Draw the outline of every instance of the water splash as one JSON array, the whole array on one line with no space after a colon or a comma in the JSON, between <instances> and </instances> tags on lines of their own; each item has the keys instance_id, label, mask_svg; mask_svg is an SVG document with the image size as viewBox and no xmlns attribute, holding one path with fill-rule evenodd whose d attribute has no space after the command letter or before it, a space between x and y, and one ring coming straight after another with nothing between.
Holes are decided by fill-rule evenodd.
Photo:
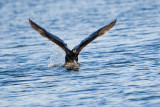
<instances>
[{"instance_id":1,"label":"water splash","mask_svg":"<svg viewBox=\"0 0 160 107\"><path fill-rule=\"evenodd\" d=\"M67 70L71 70L78 71L79 69L79 63L78 65L75 61L74 63L67 63L65 66L65 67Z\"/></svg>"},{"instance_id":2,"label":"water splash","mask_svg":"<svg viewBox=\"0 0 160 107\"><path fill-rule=\"evenodd\" d=\"M63 50L59 47L51 42L48 44L49 50L50 50L52 54L50 56L48 67L51 68L61 66L63 66L65 61L64 62L65 57L65 54Z\"/></svg>"}]
</instances>

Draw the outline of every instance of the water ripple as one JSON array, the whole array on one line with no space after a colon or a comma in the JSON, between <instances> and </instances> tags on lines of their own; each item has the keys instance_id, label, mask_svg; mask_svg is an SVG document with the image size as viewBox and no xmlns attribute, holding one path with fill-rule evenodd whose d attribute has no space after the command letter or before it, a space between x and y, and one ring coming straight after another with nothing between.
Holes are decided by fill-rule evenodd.
<instances>
[{"instance_id":1,"label":"water ripple","mask_svg":"<svg viewBox=\"0 0 160 107\"><path fill-rule=\"evenodd\" d=\"M59 107L72 106L76 107L80 106L97 107L115 106L152 107L160 107L160 86L159 81L160 71L159 73L160 65L160 34L159 30L160 8L160 2L157 0L148 0L144 1L132 0L134 1L126 0L124 2L117 0L108 1L104 0L99 0L95 1L91 0L86 1L70 0L65 1L53 0L40 1L36 0L33 1L29 0L25 1L15 0L0 0L0 41L0 95L1 106L13 106L17 107L26 106L50 106ZM30 18L52 33L60 37L67 43L69 48L72 48L89 35L96 30L117 18L117 23L111 30L93 42L83 49L79 56L79 62L81 63L79 71L68 71L63 67L65 54L59 47L41 36L31 28L28 22L28 18Z\"/></svg>"}]
</instances>

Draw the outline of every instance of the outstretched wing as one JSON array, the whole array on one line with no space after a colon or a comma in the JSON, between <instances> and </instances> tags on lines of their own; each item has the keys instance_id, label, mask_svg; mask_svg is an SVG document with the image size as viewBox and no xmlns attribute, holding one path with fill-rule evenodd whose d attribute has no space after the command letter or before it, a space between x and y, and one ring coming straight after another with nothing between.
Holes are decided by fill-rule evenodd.
<instances>
[{"instance_id":1,"label":"outstretched wing","mask_svg":"<svg viewBox=\"0 0 160 107\"><path fill-rule=\"evenodd\" d=\"M64 41L58 37L48 32L44 29L35 23L31 20L29 18L29 22L33 29L34 29L40 33L40 34L53 42L59 46L68 54L70 53L70 50L68 48L66 43L64 43Z\"/></svg>"},{"instance_id":2,"label":"outstretched wing","mask_svg":"<svg viewBox=\"0 0 160 107\"><path fill-rule=\"evenodd\" d=\"M90 35L90 36L86 38L82 41L81 42L81 43L73 48L73 50L76 50L76 54L79 54L80 51L91 42L96 39L96 38L101 36L107 31L108 31L115 25L116 21L115 19L114 21L107 25L101 28L95 32Z\"/></svg>"}]
</instances>

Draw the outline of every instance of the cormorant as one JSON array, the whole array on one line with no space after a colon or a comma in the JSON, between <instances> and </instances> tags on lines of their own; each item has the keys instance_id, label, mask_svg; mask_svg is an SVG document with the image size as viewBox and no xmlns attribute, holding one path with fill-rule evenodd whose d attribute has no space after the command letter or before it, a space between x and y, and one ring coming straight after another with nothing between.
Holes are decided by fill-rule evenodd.
<instances>
[{"instance_id":1,"label":"cormorant","mask_svg":"<svg viewBox=\"0 0 160 107\"><path fill-rule=\"evenodd\" d=\"M79 69L77 68L79 65L78 60L78 56L82 49L86 46L91 42L96 39L96 38L101 36L107 31L108 31L115 25L116 21L117 20L115 20L109 24L99 29L90 35L82 41L81 41L79 45L75 46L71 51L67 46L67 45L63 40L56 36L50 33L43 28L41 27L30 19L29 18L29 22L33 29L34 29L38 32L43 36L50 40L56 44L64 50L66 54L65 57L65 65L66 69Z\"/></svg>"}]
</instances>

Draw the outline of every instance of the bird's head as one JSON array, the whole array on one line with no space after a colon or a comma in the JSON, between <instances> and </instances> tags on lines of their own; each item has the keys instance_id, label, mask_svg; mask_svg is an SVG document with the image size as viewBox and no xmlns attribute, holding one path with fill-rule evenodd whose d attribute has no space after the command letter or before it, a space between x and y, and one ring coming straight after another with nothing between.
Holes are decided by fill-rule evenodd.
<instances>
[{"instance_id":1,"label":"bird's head","mask_svg":"<svg viewBox=\"0 0 160 107\"><path fill-rule=\"evenodd\" d=\"M69 55L68 53L66 56L66 61L69 62L73 62L77 60L78 60L78 55L76 49L72 49Z\"/></svg>"}]
</instances>

